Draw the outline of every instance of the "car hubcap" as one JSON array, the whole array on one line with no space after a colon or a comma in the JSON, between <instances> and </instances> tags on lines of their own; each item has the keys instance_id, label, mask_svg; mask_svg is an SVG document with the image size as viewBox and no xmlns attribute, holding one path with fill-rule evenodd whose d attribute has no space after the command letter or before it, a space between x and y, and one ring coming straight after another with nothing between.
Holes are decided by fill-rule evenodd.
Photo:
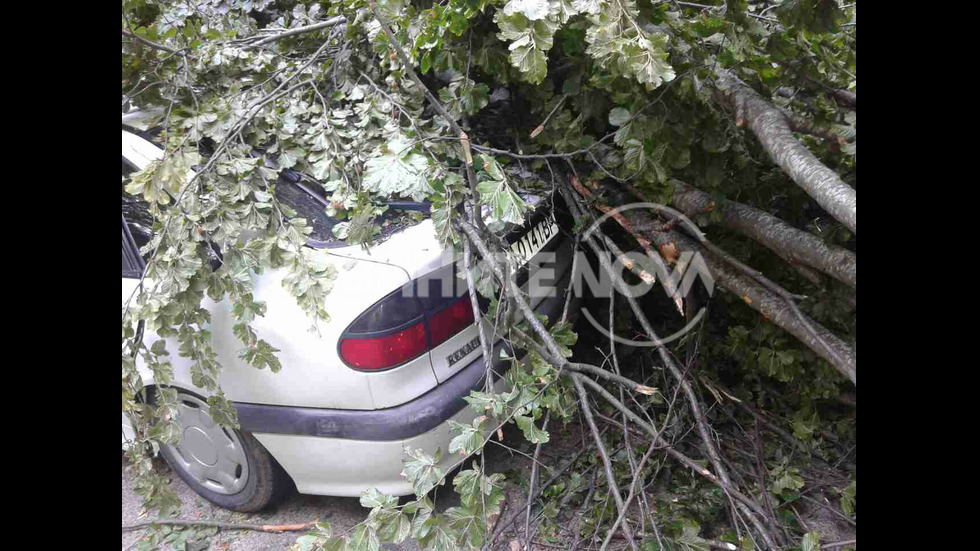
<instances>
[{"instance_id":1,"label":"car hubcap","mask_svg":"<svg viewBox=\"0 0 980 551\"><path fill-rule=\"evenodd\" d=\"M183 431L181 439L176 445L170 447L176 460L177 466L200 484L212 491L227 495L239 492L243 489L248 479L248 465L246 455L242 444L236 433L217 424L210 418L208 403L193 396L181 394L178 401L179 411L177 419Z\"/></svg>"}]
</instances>

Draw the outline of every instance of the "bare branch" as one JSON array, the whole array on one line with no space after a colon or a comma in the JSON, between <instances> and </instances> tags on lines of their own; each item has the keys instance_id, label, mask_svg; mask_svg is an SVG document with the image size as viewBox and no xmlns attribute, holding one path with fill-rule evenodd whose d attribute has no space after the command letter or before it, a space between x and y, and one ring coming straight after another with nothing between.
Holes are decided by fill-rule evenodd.
<instances>
[{"instance_id":1,"label":"bare branch","mask_svg":"<svg viewBox=\"0 0 980 551\"><path fill-rule=\"evenodd\" d=\"M278 525L263 525L243 523L231 523L215 521L201 520L163 519L158 520L143 522L130 525L122 525L122 531L124 532L136 530L156 525L195 526L215 527L227 530L251 530L255 531L279 533L289 531L294 531L307 530L314 526L314 522L300 524Z\"/></svg>"},{"instance_id":2,"label":"bare branch","mask_svg":"<svg viewBox=\"0 0 980 551\"><path fill-rule=\"evenodd\" d=\"M625 283L615 272L608 258L601 253L593 234L587 241L598 257L600 264L626 299L647 337L656 344L657 352L667 368L678 382L684 392L696 426L707 451L710 462L717 473L717 478L723 483L726 490L732 486L715 445L708 431L698 400L689 383L643 313L634 297L626 291ZM775 547L772 537L756 516L766 517L765 513L757 503L753 508L743 503L741 507L742 511L756 527L769 547ZM575 201L573 193L563 186L567 203Z\"/></svg>"},{"instance_id":3,"label":"bare branch","mask_svg":"<svg viewBox=\"0 0 980 551\"><path fill-rule=\"evenodd\" d=\"M589 427L603 463L609 489L612 494L620 515L620 520L626 516L626 509L618 486L615 481L615 476L606 450L594 421L589 403L589 397L582 384L583 377L573 375L572 379L579 396L579 402ZM623 533L635 551L636 545L627 523L623 522Z\"/></svg>"}]
</instances>

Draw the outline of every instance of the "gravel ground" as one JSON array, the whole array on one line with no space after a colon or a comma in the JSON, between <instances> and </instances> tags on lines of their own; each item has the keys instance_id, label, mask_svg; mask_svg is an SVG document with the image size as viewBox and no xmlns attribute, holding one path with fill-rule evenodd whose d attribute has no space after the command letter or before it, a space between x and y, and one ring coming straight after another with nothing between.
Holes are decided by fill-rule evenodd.
<instances>
[{"instance_id":1,"label":"gravel ground","mask_svg":"<svg viewBox=\"0 0 980 551\"><path fill-rule=\"evenodd\" d=\"M310 522L316 520L330 522L335 532L344 531L366 518L368 511L360 505L358 498L302 495L294 492L279 503L255 514L236 513L214 506L193 492L164 462L160 461L155 466L169 475L171 489L176 491L182 502L179 518L267 524L293 524ZM283 550L293 543L303 532L291 532L279 534L248 531L220 532L210 538L210 549L224 551L262 551ZM140 517L141 502L131 489L131 474L127 471L128 463L123 454L122 461L122 524L126 525L148 520ZM146 531L122 532L122 547L123 551L133 548ZM419 549L414 541L407 541L399 545L387 544L382 547L389 550L411 551Z\"/></svg>"},{"instance_id":2,"label":"gravel ground","mask_svg":"<svg viewBox=\"0 0 980 551\"><path fill-rule=\"evenodd\" d=\"M317 521L329 521L335 533L345 532L366 517L369 511L361 506L358 498L302 495L294 491L279 502L256 514L236 513L213 505L196 495L162 459L155 462L155 467L169 476L169 485L180 497L183 506L177 518L226 522L266 524L296 524ZM519 430L512 424L504 429L505 438L502 443L493 438L485 450L487 473L506 473L508 483L503 518L509 518L515 510L523 510L524 498L520 489L512 485L520 479L526 480L530 472L530 454L534 451L532 445L523 440ZM291 532L279 534L248 531L226 531L210 537L208 549L215 551L261 551L286 550L303 532ZM541 461L548 465L556 465L579 450L584 437L579 426L549 426L552 440L542 451ZM128 462L123 454L122 461L122 524L126 525L149 520L157 517L140 517L141 502L131 489L131 475L128 471ZM437 511L459 505L459 498L452 490L452 474L437 492L435 502ZM144 530L122 533L122 551L135 551L137 542L148 532ZM417 544L411 539L401 544L382 544L382 550L419 551ZM495 548L509 551L511 535L499 539ZM509 530L515 529L519 523L515 523ZM161 551L170 549L161 545Z\"/></svg>"}]
</instances>

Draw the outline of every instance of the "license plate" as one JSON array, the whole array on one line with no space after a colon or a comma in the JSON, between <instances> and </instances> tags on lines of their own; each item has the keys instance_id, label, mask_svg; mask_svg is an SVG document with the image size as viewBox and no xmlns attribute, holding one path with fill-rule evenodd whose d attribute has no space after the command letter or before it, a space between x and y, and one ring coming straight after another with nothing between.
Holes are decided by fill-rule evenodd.
<instances>
[{"instance_id":1,"label":"license plate","mask_svg":"<svg viewBox=\"0 0 980 551\"><path fill-rule=\"evenodd\" d=\"M553 210L541 221L535 225L525 234L512 243L510 248L512 252L522 259L522 265L530 261L558 232L558 227L554 215Z\"/></svg>"}]
</instances>

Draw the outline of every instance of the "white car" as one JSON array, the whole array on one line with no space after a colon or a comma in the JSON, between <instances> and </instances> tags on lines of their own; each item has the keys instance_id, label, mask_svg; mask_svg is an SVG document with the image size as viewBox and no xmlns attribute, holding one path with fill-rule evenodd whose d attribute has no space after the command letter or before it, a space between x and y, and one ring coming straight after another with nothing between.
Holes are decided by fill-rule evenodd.
<instances>
[{"instance_id":1,"label":"white car","mask_svg":"<svg viewBox=\"0 0 980 551\"><path fill-rule=\"evenodd\" d=\"M176 339L168 339L179 397L182 440L161 450L168 463L191 488L216 505L239 511L256 511L268 503L275 490L292 480L300 493L352 497L371 487L396 495L412 494L412 486L400 475L406 446L432 454L442 448L441 467L449 471L461 458L446 451L451 438L449 420L468 424L475 416L462 397L484 386L485 368L465 281L453 276L456 266L437 243L431 219L401 229L367 251L334 238L331 229L336 222L325 214L325 199L295 173L282 172L276 187L277 196L307 218L315 230L308 246L327 249L339 272L325 306L332 319L319 325L319 334L307 331L312 322L281 285L284 270L268 270L254 277L254 299L267 303L267 313L252 323L259 335L280 350L281 372L255 369L238 358L242 344L233 334L229 301L216 304L205 298L204 305L212 314L213 345L223 369L219 383L238 411L241 430L223 429L210 419L205 392L191 382L189 359L178 356ZM571 272L572 244L565 230L568 213L551 205L559 199L539 199L525 226L509 233L506 240L530 262L517 281L525 286L530 273L547 268L537 278L554 285L554 296L531 296L531 306L554 322L560 317ZM137 200L123 192L123 302L134 292L144 264L138 249L147 240L148 215ZM163 156L162 150L127 127L124 119L122 158L123 177ZM436 289L426 297L404 297L403 287L430 288L442 280L456 281L456 292L444 299ZM499 339L494 346L497 390L504 385ZM133 439L133 429L123 415L123 442ZM149 388L154 384L152 373L140 364L141 375ZM541 265L546 252L555 252L556 261ZM159 337L147 333L144 341L152 343Z\"/></svg>"}]
</instances>

